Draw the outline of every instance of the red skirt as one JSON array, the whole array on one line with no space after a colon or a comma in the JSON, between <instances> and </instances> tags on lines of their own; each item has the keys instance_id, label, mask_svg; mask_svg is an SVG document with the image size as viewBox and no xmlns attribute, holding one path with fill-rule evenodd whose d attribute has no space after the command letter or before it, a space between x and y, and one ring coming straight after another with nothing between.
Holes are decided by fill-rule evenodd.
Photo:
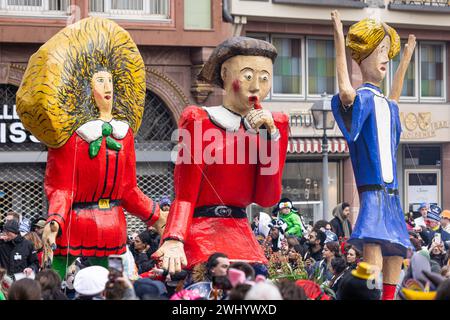
<instances>
[{"instance_id":1,"label":"red skirt","mask_svg":"<svg viewBox=\"0 0 450 320\"><path fill-rule=\"evenodd\" d=\"M66 227L61 236L56 239L57 248L54 253L56 255L65 255L68 253L74 256L99 257L104 257L113 254L122 254L126 251L127 231L127 226L125 216L121 206L113 206L108 209L86 209L72 210L69 215L66 221Z\"/></svg>"},{"instance_id":2,"label":"red skirt","mask_svg":"<svg viewBox=\"0 0 450 320\"><path fill-rule=\"evenodd\" d=\"M197 217L192 219L192 223L184 246L188 264L187 268L190 269L197 264L206 262L211 254L218 252L226 254L231 261L244 261L250 263L261 263L265 264L268 262L261 247L257 241L250 227L246 218L221 218L215 217L211 218L207 217Z\"/></svg>"}]
</instances>

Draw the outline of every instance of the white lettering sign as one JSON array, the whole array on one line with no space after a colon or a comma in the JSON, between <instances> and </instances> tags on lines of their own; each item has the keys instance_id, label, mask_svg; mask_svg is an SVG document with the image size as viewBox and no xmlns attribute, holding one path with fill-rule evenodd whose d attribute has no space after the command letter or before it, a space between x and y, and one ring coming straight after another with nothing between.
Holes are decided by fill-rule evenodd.
<instances>
[{"instance_id":1,"label":"white lettering sign","mask_svg":"<svg viewBox=\"0 0 450 320\"><path fill-rule=\"evenodd\" d=\"M13 143L18 144L27 142L40 143L34 136L27 132L20 120L16 110L16 104L11 107L4 103L1 109L0 107L0 144Z\"/></svg>"}]
</instances>

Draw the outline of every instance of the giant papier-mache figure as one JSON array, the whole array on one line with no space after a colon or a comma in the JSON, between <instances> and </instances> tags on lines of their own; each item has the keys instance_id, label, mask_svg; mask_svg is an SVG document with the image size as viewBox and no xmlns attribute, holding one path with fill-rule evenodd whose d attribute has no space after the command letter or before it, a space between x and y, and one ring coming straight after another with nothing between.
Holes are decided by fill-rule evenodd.
<instances>
[{"instance_id":1,"label":"giant papier-mache figure","mask_svg":"<svg viewBox=\"0 0 450 320\"><path fill-rule=\"evenodd\" d=\"M182 265L187 265L188 269L205 262L212 253L219 252L225 253L230 260L239 260L254 263L267 263L262 249L254 237L250 228L245 209L250 203L256 203L266 208L277 203L281 194L281 179L286 155L288 136L288 116L281 113L272 113L262 108L259 102L263 100L270 91L273 72L273 62L277 55L275 47L264 41L243 37L234 37L216 47L200 73L199 78L224 89L223 105L211 107L188 106L184 111L179 122L180 149L174 175L175 193L175 200L171 207L166 226L162 239L162 246L154 255L163 259L163 267L168 269L171 273L181 270ZM238 141L246 141L246 146L240 147Z\"/></svg>"},{"instance_id":2,"label":"giant papier-mache figure","mask_svg":"<svg viewBox=\"0 0 450 320\"><path fill-rule=\"evenodd\" d=\"M50 39L31 57L17 95L17 110L23 124L31 133L48 147L48 154L45 181L45 190L48 200L48 217L44 232L44 240L46 248L46 263L53 258L53 267L64 275L66 266L78 256L89 257L95 263L105 265L106 257L112 254L123 254L126 250L127 230L124 210L140 218L149 225L155 224L158 229L164 222L158 204L143 194L136 184L134 137L141 123L146 92L144 63L136 45L126 31L112 21L101 18L87 18L65 28ZM56 251L48 249L56 244Z\"/></svg>"},{"instance_id":3,"label":"giant papier-mache figure","mask_svg":"<svg viewBox=\"0 0 450 320\"><path fill-rule=\"evenodd\" d=\"M415 37L410 35L394 77L389 97L384 96L380 87L386 73L388 62L400 52L400 39L395 30L384 23L371 19L365 19L351 26L348 32L346 45L350 49L352 57L359 65L362 73L363 85L355 91L351 85L347 69L343 28L338 12L333 10L332 15L336 53L336 59L338 75L339 93L332 98L332 106L334 117L348 144L360 200L360 209L357 221L349 242L362 249L365 262L378 266L383 278L383 300L394 299L395 286L398 282L403 259L411 246L399 197L396 170L396 153L400 141L401 127L399 116L398 102L402 89L404 77L415 47Z\"/></svg>"}]
</instances>

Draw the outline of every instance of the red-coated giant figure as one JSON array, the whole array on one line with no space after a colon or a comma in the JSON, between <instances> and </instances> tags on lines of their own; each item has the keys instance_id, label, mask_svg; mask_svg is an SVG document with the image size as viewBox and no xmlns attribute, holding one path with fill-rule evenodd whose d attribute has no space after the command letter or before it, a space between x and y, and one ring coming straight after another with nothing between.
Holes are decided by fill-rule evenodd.
<instances>
[{"instance_id":1,"label":"red-coated giant figure","mask_svg":"<svg viewBox=\"0 0 450 320\"><path fill-rule=\"evenodd\" d=\"M271 89L273 71L273 62L277 55L276 50L271 44L261 40L243 37L235 37L224 42L215 49L201 71L199 78L224 89L225 93L222 106L208 107L189 106L185 109L179 122L180 149L175 170L175 200L171 208L160 248L154 255L163 258L163 266L172 273L181 270L183 264L190 268L197 264L206 262L211 253L223 252L232 260L246 261L252 263L267 263L263 252L251 231L245 209L248 205L255 203L266 208L277 203L281 195L281 180L286 154L288 138L288 116L281 113L272 113L261 108L259 102L265 98Z\"/></svg>"}]
</instances>

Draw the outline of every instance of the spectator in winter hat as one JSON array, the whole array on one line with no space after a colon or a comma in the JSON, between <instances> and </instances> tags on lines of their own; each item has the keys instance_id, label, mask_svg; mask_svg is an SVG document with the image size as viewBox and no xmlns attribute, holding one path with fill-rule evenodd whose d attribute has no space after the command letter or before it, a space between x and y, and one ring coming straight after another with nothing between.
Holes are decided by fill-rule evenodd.
<instances>
[{"instance_id":1,"label":"spectator in winter hat","mask_svg":"<svg viewBox=\"0 0 450 320\"><path fill-rule=\"evenodd\" d=\"M31 228L31 221L27 218L23 218L19 225L19 230L21 235L24 236L28 233L30 232Z\"/></svg>"},{"instance_id":2,"label":"spectator in winter hat","mask_svg":"<svg viewBox=\"0 0 450 320\"><path fill-rule=\"evenodd\" d=\"M424 219L427 218L428 208L429 210L429 204L427 203L421 203L419 208L419 212Z\"/></svg>"},{"instance_id":3,"label":"spectator in winter hat","mask_svg":"<svg viewBox=\"0 0 450 320\"><path fill-rule=\"evenodd\" d=\"M12 276L17 273L23 273L27 276L31 276L33 272L36 273L39 267L37 254L32 243L21 236L19 230L19 223L14 219L13 219L6 222L3 229L4 234L0 242L0 267L5 268L7 271L8 275Z\"/></svg>"},{"instance_id":4,"label":"spectator in winter hat","mask_svg":"<svg viewBox=\"0 0 450 320\"><path fill-rule=\"evenodd\" d=\"M134 284L134 289L137 297L142 300L168 300L167 293L167 289L163 282L155 280L150 279L138 279Z\"/></svg>"},{"instance_id":5,"label":"spectator in winter hat","mask_svg":"<svg viewBox=\"0 0 450 320\"><path fill-rule=\"evenodd\" d=\"M160 206L161 210L165 211L169 211L170 210L171 202L169 197L165 195L166 196L162 196L160 200Z\"/></svg>"},{"instance_id":6,"label":"spectator in winter hat","mask_svg":"<svg viewBox=\"0 0 450 320\"><path fill-rule=\"evenodd\" d=\"M441 215L441 211L442 211L440 207L436 205L431 205L427 215L426 222L427 226L426 228L422 227L421 230L420 235L423 240L427 246L430 246L434 240L437 233L441 243L442 242L447 249L450 242L450 233L446 232L440 225Z\"/></svg>"},{"instance_id":7,"label":"spectator in winter hat","mask_svg":"<svg viewBox=\"0 0 450 320\"><path fill-rule=\"evenodd\" d=\"M443 210L441 214L441 218L440 222L442 229L448 233L450 233L450 210Z\"/></svg>"}]
</instances>

